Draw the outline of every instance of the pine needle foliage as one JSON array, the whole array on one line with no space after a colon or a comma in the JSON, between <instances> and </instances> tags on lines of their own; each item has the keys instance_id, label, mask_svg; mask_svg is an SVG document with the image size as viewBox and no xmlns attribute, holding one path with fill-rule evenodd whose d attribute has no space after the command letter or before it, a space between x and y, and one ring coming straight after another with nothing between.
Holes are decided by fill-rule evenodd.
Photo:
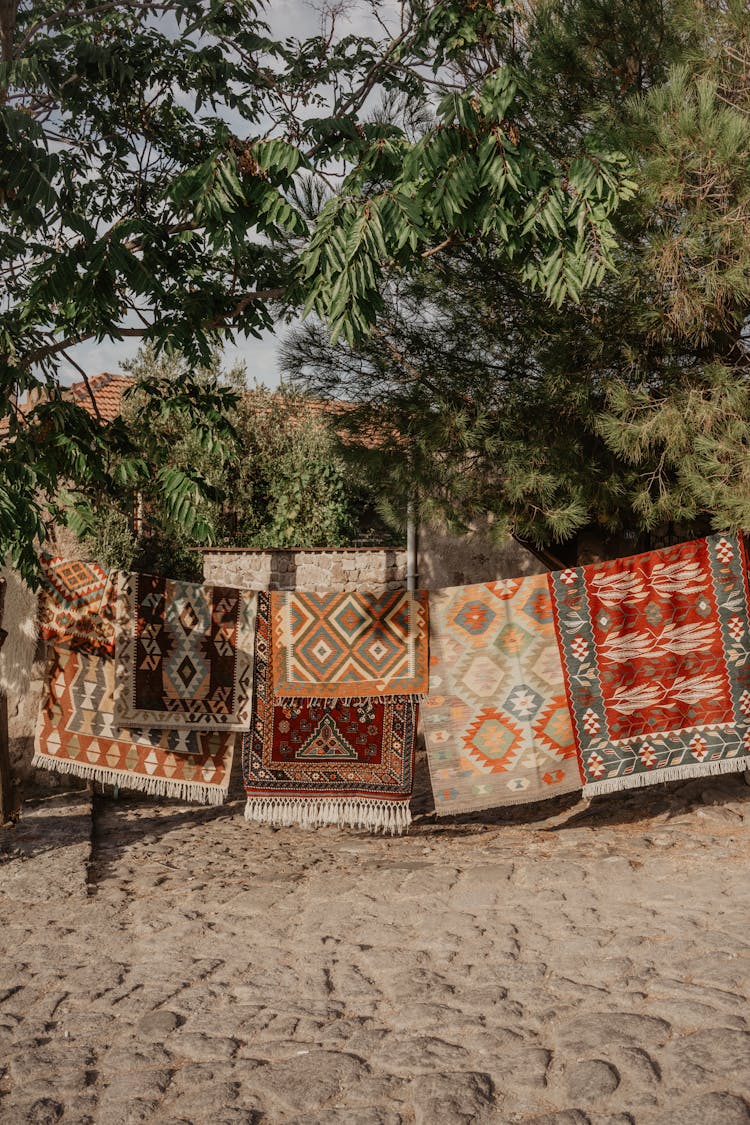
<instances>
[{"instance_id":1,"label":"pine needle foliage","mask_svg":"<svg viewBox=\"0 0 750 1125\"><path fill-rule=\"evenodd\" d=\"M493 244L455 244L423 273L391 287L371 340L354 348L332 348L316 326L296 333L286 344L285 362L293 379L322 393L352 397L359 405L349 444L351 456L379 464L383 505L403 513L410 493L417 496L424 516L464 527L479 513L492 512L495 527L548 546L590 526L645 536L664 522L721 529L748 527L750 280L750 12L745 4L694 0L546 0L517 12L512 48L526 76L524 139L565 151L580 139L627 154L640 190L613 214L615 271L602 274L577 304L567 297L557 306L525 285L524 271L495 251ZM381 434L382 456L372 453L372 432Z\"/></svg>"}]
</instances>

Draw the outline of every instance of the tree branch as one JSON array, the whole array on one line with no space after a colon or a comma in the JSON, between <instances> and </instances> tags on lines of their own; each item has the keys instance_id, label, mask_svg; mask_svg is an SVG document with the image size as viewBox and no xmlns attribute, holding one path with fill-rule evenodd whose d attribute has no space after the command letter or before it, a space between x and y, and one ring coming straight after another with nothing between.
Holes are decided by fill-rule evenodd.
<instances>
[{"instance_id":1,"label":"tree branch","mask_svg":"<svg viewBox=\"0 0 750 1125\"><path fill-rule=\"evenodd\" d=\"M67 361L81 374L96 417L99 423L103 425L104 421L101 415L97 401L90 384L85 370L71 357L67 351L61 349L61 353Z\"/></svg>"}]
</instances>

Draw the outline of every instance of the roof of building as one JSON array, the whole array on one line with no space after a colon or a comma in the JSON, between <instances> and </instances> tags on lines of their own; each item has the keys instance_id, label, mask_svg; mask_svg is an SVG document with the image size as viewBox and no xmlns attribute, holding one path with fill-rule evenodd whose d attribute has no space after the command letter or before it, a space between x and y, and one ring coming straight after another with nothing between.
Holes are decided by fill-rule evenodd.
<instances>
[{"instance_id":1,"label":"roof of building","mask_svg":"<svg viewBox=\"0 0 750 1125\"><path fill-rule=\"evenodd\" d=\"M87 378L90 392L83 379L62 390L63 398L73 401L94 417L98 416L105 422L112 422L121 413L123 392L133 383L132 377L124 374L104 372ZM44 387L40 386L39 390L30 392L23 401L17 404L16 410L22 417L27 415L43 400L45 393ZM9 430L7 419L3 417L0 421L0 434ZM92 395L96 403L96 408L92 400Z\"/></svg>"},{"instance_id":2,"label":"roof of building","mask_svg":"<svg viewBox=\"0 0 750 1125\"><path fill-rule=\"evenodd\" d=\"M103 422L110 422L117 418L122 409L124 392L133 384L133 377L122 373L103 372L88 377L87 382L81 380L62 390L63 398L74 401L91 415L100 417ZM342 401L327 401L308 399L308 407L315 415L335 421L336 417L352 409L353 404ZM21 415L28 415L44 396L44 388L40 387L39 391L30 393L16 408ZM373 448L380 443L373 437L364 437L364 443ZM3 418L0 422L0 435L9 430L7 419ZM261 413L268 410L268 406L260 406ZM248 397L252 397L252 391L247 391ZM92 396L96 403L95 409Z\"/></svg>"},{"instance_id":3,"label":"roof of building","mask_svg":"<svg viewBox=\"0 0 750 1125\"><path fill-rule=\"evenodd\" d=\"M125 390L132 385L133 377L125 374L104 372L88 378L88 384L95 400L97 409L95 410L86 383L82 380L71 385L64 394L69 397L94 417L97 413L106 422L113 421L119 414L122 408L122 398Z\"/></svg>"}]
</instances>

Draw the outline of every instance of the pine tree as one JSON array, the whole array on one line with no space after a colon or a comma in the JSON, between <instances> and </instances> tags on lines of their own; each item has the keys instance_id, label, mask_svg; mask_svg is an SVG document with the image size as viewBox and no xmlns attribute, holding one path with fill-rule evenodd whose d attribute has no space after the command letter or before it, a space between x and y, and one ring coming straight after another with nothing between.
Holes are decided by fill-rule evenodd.
<instances>
[{"instance_id":1,"label":"pine tree","mask_svg":"<svg viewBox=\"0 0 750 1125\"><path fill-rule=\"evenodd\" d=\"M403 511L409 492L416 486L425 518L440 516L460 526L481 511L496 514L495 527L544 544L567 539L586 526L646 533L666 521L680 521L690 528L750 526L748 358L746 343L750 296L750 16L744 4L549 0L518 25L513 44L528 77L525 134L567 148L581 135L626 152L642 188L615 216L617 273L609 274L576 305L566 299L557 310L523 285L523 274L484 246L457 244L425 273L394 286L374 337L365 347L331 349L314 326L294 335L284 351L290 375L323 393L353 396L361 405L355 420L368 436L367 449L354 441L353 454L372 460L372 432L379 434L385 456L379 458L384 503Z\"/></svg>"}]
</instances>

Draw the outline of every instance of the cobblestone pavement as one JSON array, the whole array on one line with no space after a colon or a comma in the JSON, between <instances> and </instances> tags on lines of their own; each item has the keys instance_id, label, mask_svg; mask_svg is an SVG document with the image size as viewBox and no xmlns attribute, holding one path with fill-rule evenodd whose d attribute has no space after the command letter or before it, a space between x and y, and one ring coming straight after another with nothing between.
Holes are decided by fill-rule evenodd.
<instances>
[{"instance_id":1,"label":"cobblestone pavement","mask_svg":"<svg viewBox=\"0 0 750 1125\"><path fill-rule=\"evenodd\" d=\"M749 903L750 789L736 776L640 791L585 804L569 799L544 807L438 822L423 814L407 837L386 840L332 829L310 832L247 826L240 801L214 811L145 800L107 800L76 793L28 805L20 825L0 836L0 1121L251 1125L432 1125L495 1122L505 1125L737 1125L750 1121Z\"/></svg>"}]
</instances>

